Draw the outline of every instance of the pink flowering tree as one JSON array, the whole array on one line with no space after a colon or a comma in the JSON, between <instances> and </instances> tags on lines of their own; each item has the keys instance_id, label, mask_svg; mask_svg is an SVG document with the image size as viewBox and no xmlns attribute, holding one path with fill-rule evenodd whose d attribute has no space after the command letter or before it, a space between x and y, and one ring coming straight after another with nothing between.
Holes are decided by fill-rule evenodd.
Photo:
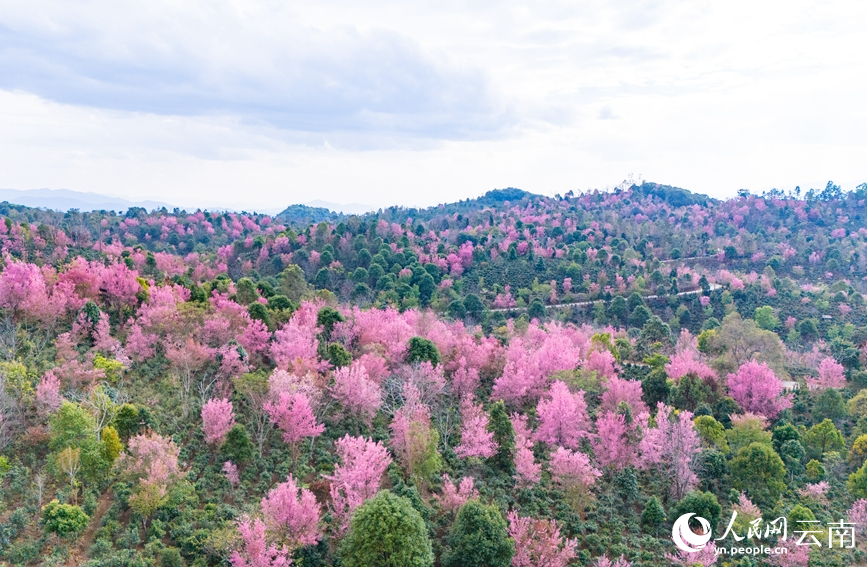
<instances>
[{"instance_id":1,"label":"pink flowering tree","mask_svg":"<svg viewBox=\"0 0 867 567\"><path fill-rule=\"evenodd\" d=\"M137 435L129 440L126 452L119 456L115 465L124 478L134 482L133 494L129 499L130 507L139 514L145 524L150 516L166 502L169 488L186 475L181 469L178 461L180 449L172 440L152 432Z\"/></svg>"},{"instance_id":2,"label":"pink flowering tree","mask_svg":"<svg viewBox=\"0 0 867 567\"><path fill-rule=\"evenodd\" d=\"M60 393L60 383L59 378L50 370L42 376L36 388L36 399L41 405L49 411L53 411L60 407L63 399Z\"/></svg>"},{"instance_id":3,"label":"pink flowering tree","mask_svg":"<svg viewBox=\"0 0 867 567\"><path fill-rule=\"evenodd\" d=\"M526 517L521 517L513 510L508 513L509 529L509 535L515 542L515 554L512 560L512 567L567 567L576 556L577 540L563 538L560 533L560 529L555 520L537 519Z\"/></svg>"},{"instance_id":4,"label":"pink flowering tree","mask_svg":"<svg viewBox=\"0 0 867 567\"><path fill-rule=\"evenodd\" d=\"M284 546L278 546L271 544L267 541L265 524L258 518L253 519L243 518L237 523L241 541L240 547L231 552L230 561L233 567L286 567L291 564L288 547Z\"/></svg>"},{"instance_id":5,"label":"pink flowering tree","mask_svg":"<svg viewBox=\"0 0 867 567\"><path fill-rule=\"evenodd\" d=\"M590 428L590 424L583 390L572 394L566 384L561 381L555 381L551 386L547 396L537 404L537 413L539 424L536 433L536 439L550 445L560 445L571 448L577 448L582 438L586 436Z\"/></svg>"},{"instance_id":6,"label":"pink flowering tree","mask_svg":"<svg viewBox=\"0 0 867 567\"><path fill-rule=\"evenodd\" d=\"M463 477L459 483L453 483L447 474L442 477L443 483L442 490L442 494L436 497L440 504L441 509L448 512L455 512L469 500L475 498L479 498L479 492L475 489L473 477Z\"/></svg>"},{"instance_id":7,"label":"pink flowering tree","mask_svg":"<svg viewBox=\"0 0 867 567\"><path fill-rule=\"evenodd\" d=\"M590 489L601 475L600 471L593 467L588 456L581 452L574 452L559 446L551 458L550 467L552 481L564 491L570 504L578 511L583 510L590 502Z\"/></svg>"},{"instance_id":8,"label":"pink flowering tree","mask_svg":"<svg viewBox=\"0 0 867 567\"><path fill-rule=\"evenodd\" d=\"M231 402L227 399L211 399L202 407L201 414L206 443L213 444L221 444L225 438L226 435L235 423L233 407Z\"/></svg>"},{"instance_id":9,"label":"pink flowering tree","mask_svg":"<svg viewBox=\"0 0 867 567\"><path fill-rule=\"evenodd\" d=\"M642 401L642 386L640 381L633 381L621 379L617 377L613 377L608 380L607 386L607 390L602 394L600 406L600 411L616 412L621 402L629 405L634 416L648 411L647 405Z\"/></svg>"},{"instance_id":10,"label":"pink flowering tree","mask_svg":"<svg viewBox=\"0 0 867 567\"><path fill-rule=\"evenodd\" d=\"M347 435L335 442L336 451L340 461L335 467L333 475L323 477L330 482L331 512L336 521L336 529L338 533L343 533L347 527L350 518L355 509L377 493L383 473L392 461L387 449L380 443L360 437L351 437Z\"/></svg>"},{"instance_id":11,"label":"pink flowering tree","mask_svg":"<svg viewBox=\"0 0 867 567\"><path fill-rule=\"evenodd\" d=\"M635 437L635 428L632 423L627 423L625 416L621 414L612 412L606 412L597 419L597 435L592 441L595 456L600 465L612 467L618 469L636 465L638 461L637 445Z\"/></svg>"},{"instance_id":12,"label":"pink flowering tree","mask_svg":"<svg viewBox=\"0 0 867 567\"><path fill-rule=\"evenodd\" d=\"M283 391L276 402L267 401L264 405L264 409L273 423L275 423L282 432L284 441L296 450L298 442L305 438L318 436L325 430L324 425L317 423L308 399L306 395L302 393L291 394Z\"/></svg>"},{"instance_id":13,"label":"pink flowering tree","mask_svg":"<svg viewBox=\"0 0 867 567\"><path fill-rule=\"evenodd\" d=\"M728 375L727 384L730 395L745 411L763 415L772 420L783 410L791 407L790 396L784 394L783 384L766 364L751 361L742 365L736 373Z\"/></svg>"},{"instance_id":14,"label":"pink flowering tree","mask_svg":"<svg viewBox=\"0 0 867 567\"><path fill-rule=\"evenodd\" d=\"M493 433L487 430L488 422L488 416L480 404L473 403L472 395L466 395L461 402L461 416L462 420L461 437L461 443L455 447L455 453L462 458L469 458L476 457L485 459L494 455L498 447L493 438Z\"/></svg>"},{"instance_id":15,"label":"pink flowering tree","mask_svg":"<svg viewBox=\"0 0 867 567\"><path fill-rule=\"evenodd\" d=\"M240 482L240 478L238 468L235 464L230 461L226 461L223 466L222 470L226 479L233 487L237 486Z\"/></svg>"},{"instance_id":16,"label":"pink flowering tree","mask_svg":"<svg viewBox=\"0 0 867 567\"><path fill-rule=\"evenodd\" d=\"M671 483L671 490L673 498L680 500L698 482L694 471L694 459L701 449L701 441L692 421L693 413L682 410L677 416L673 416L671 408L659 402L656 418L657 427L645 429L640 445L641 458L643 466L659 465Z\"/></svg>"},{"instance_id":17,"label":"pink flowering tree","mask_svg":"<svg viewBox=\"0 0 867 567\"><path fill-rule=\"evenodd\" d=\"M675 554L666 554L666 558L674 564L680 567L709 567L713 565L717 562L716 545L712 540L703 548L697 552L688 552L680 550Z\"/></svg>"},{"instance_id":18,"label":"pink flowering tree","mask_svg":"<svg viewBox=\"0 0 867 567\"><path fill-rule=\"evenodd\" d=\"M535 457L533 451L533 447L532 432L528 425L528 420L527 416L515 413L511 415L511 420L515 434L515 456L514 458L516 473L515 477L519 486L530 486L537 483L541 480L541 465L535 462Z\"/></svg>"},{"instance_id":19,"label":"pink flowering tree","mask_svg":"<svg viewBox=\"0 0 867 567\"><path fill-rule=\"evenodd\" d=\"M370 378L366 369L363 365L356 361L349 366L337 369L334 373L334 383L330 389L332 396L353 416L367 424L370 425L377 412L382 404L382 393L379 383Z\"/></svg>"},{"instance_id":20,"label":"pink flowering tree","mask_svg":"<svg viewBox=\"0 0 867 567\"><path fill-rule=\"evenodd\" d=\"M261 501L262 514L268 531L274 540L284 545L291 551L303 546L314 545L320 540L322 535L320 526L321 516L320 508L313 493L305 488L299 488L294 477L290 474L285 482L277 484Z\"/></svg>"},{"instance_id":21,"label":"pink flowering tree","mask_svg":"<svg viewBox=\"0 0 867 567\"><path fill-rule=\"evenodd\" d=\"M863 537L867 532L867 499L862 498L855 501L852 506L847 512L847 516L848 522L855 524L857 532Z\"/></svg>"},{"instance_id":22,"label":"pink flowering tree","mask_svg":"<svg viewBox=\"0 0 867 567\"><path fill-rule=\"evenodd\" d=\"M807 378L807 384L811 389L816 388L822 389L831 388L842 388L846 386L846 381L844 371L844 367L831 357L825 357L820 362L818 368L818 379Z\"/></svg>"}]
</instances>

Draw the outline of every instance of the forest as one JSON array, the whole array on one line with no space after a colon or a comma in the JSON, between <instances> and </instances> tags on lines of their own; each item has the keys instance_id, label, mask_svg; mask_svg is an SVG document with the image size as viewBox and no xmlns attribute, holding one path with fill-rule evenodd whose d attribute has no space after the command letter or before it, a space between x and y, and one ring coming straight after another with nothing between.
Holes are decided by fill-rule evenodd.
<instances>
[{"instance_id":1,"label":"forest","mask_svg":"<svg viewBox=\"0 0 867 567\"><path fill-rule=\"evenodd\" d=\"M867 566L867 183L847 192L831 182L821 189L748 193L721 201L671 186L645 182L616 188L547 197L512 188L426 209L393 207L357 217L296 205L277 215L196 210L52 211L0 203L0 565L119 567L446 567ZM672 541L672 524L688 512L708 520L716 539L695 554L678 549ZM786 550L785 554L730 556L716 551L749 534L753 543ZM831 523L852 525L853 545L835 544ZM806 524L820 545L797 544ZM772 528L787 524L788 538Z\"/></svg>"}]
</instances>

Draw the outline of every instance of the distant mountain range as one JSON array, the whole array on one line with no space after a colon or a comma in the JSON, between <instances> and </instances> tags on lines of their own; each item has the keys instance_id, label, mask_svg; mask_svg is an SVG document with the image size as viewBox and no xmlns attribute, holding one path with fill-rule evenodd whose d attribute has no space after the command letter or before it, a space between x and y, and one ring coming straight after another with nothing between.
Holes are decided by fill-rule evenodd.
<instances>
[{"instance_id":1,"label":"distant mountain range","mask_svg":"<svg viewBox=\"0 0 867 567\"><path fill-rule=\"evenodd\" d=\"M82 192L64 189L40 189L28 190L0 189L0 201L7 201L11 203L60 211L66 211L70 209L77 209L81 211L108 210L122 211L134 206L141 207L151 210L165 207L169 209L174 208L167 203L155 201L145 201L135 202L121 198L108 196L90 192Z\"/></svg>"},{"instance_id":2,"label":"distant mountain range","mask_svg":"<svg viewBox=\"0 0 867 567\"><path fill-rule=\"evenodd\" d=\"M61 211L76 209L85 212L103 210L125 211L131 207L141 207L150 210L165 208L171 211L176 205L158 201L136 201L90 192L84 192L65 189L36 189L30 190L0 189L0 201L32 207ZM315 216L331 217L336 214L363 214L377 209L374 207L358 203L344 204L316 200L302 205L293 205L289 207L308 207L316 210ZM227 207L206 207L212 210L233 210ZM281 209L264 209L259 212L276 213Z\"/></svg>"}]
</instances>

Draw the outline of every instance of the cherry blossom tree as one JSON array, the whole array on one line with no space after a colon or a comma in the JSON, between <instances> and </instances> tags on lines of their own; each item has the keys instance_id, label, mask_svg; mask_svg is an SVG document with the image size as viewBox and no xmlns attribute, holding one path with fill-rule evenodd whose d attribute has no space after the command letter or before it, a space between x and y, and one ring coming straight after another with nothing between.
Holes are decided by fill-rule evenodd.
<instances>
[{"instance_id":1,"label":"cherry blossom tree","mask_svg":"<svg viewBox=\"0 0 867 567\"><path fill-rule=\"evenodd\" d=\"M697 552L690 552L679 550L676 555L666 553L666 559L681 567L709 567L713 565L717 562L716 545L712 540L703 548Z\"/></svg>"},{"instance_id":2,"label":"cherry blossom tree","mask_svg":"<svg viewBox=\"0 0 867 567\"><path fill-rule=\"evenodd\" d=\"M818 367L818 379L807 379L807 383L810 388L842 388L846 386L846 381L844 371L844 367L831 357L824 357L821 361Z\"/></svg>"},{"instance_id":3,"label":"cherry blossom tree","mask_svg":"<svg viewBox=\"0 0 867 567\"><path fill-rule=\"evenodd\" d=\"M292 563L289 552L286 546L279 547L268 543L266 536L266 527L262 520L256 518L252 520L243 517L237 524L239 533L241 537L241 548L233 551L230 556L230 562L233 567L286 567Z\"/></svg>"},{"instance_id":4,"label":"cherry blossom tree","mask_svg":"<svg viewBox=\"0 0 867 567\"><path fill-rule=\"evenodd\" d=\"M382 404L382 392L378 383L370 378L364 366L356 361L349 366L337 369L334 373L334 383L330 390L333 397L350 413L369 425Z\"/></svg>"},{"instance_id":5,"label":"cherry blossom tree","mask_svg":"<svg viewBox=\"0 0 867 567\"><path fill-rule=\"evenodd\" d=\"M222 470L226 478L233 487L238 485L240 482L238 467L230 461L226 461L223 466Z\"/></svg>"},{"instance_id":6,"label":"cherry blossom tree","mask_svg":"<svg viewBox=\"0 0 867 567\"><path fill-rule=\"evenodd\" d=\"M867 499L862 498L855 501L852 506L847 512L847 517L848 521L856 525L856 529L861 536L867 534Z\"/></svg>"},{"instance_id":7,"label":"cherry blossom tree","mask_svg":"<svg viewBox=\"0 0 867 567\"><path fill-rule=\"evenodd\" d=\"M320 518L320 509L312 492L305 488L299 488L293 476L289 475L286 482L277 484L261 501L262 512L267 529L275 540L285 545L290 551L303 546L314 545L321 539Z\"/></svg>"},{"instance_id":8,"label":"cherry blossom tree","mask_svg":"<svg viewBox=\"0 0 867 567\"><path fill-rule=\"evenodd\" d=\"M591 441L597 461L603 466L611 466L618 469L638 464L638 456L636 444L633 438L634 427L626 422L625 416L619 413L605 412L597 421L597 436Z\"/></svg>"},{"instance_id":9,"label":"cherry blossom tree","mask_svg":"<svg viewBox=\"0 0 867 567\"><path fill-rule=\"evenodd\" d=\"M130 506L141 515L144 523L165 502L169 487L185 476L178 463L180 448L170 439L150 431L134 436L129 440L126 451L119 456L115 465L124 477L135 482L134 494L129 498Z\"/></svg>"},{"instance_id":10,"label":"cherry blossom tree","mask_svg":"<svg viewBox=\"0 0 867 567\"><path fill-rule=\"evenodd\" d=\"M60 381L53 371L49 370L42 377L36 388L36 399L41 404L49 411L53 411L60 407L63 399L60 393Z\"/></svg>"},{"instance_id":11,"label":"cherry blossom tree","mask_svg":"<svg viewBox=\"0 0 867 567\"><path fill-rule=\"evenodd\" d=\"M442 509L449 512L457 511L465 502L471 499L479 497L479 492L475 489L473 477L463 477L459 483L452 483L451 478L446 473L442 478L443 483L442 490L442 494L436 497L439 502Z\"/></svg>"},{"instance_id":12,"label":"cherry blossom tree","mask_svg":"<svg viewBox=\"0 0 867 567\"><path fill-rule=\"evenodd\" d=\"M634 416L648 411L647 405L642 401L642 386L640 381L633 381L621 379L615 376L609 379L607 385L607 390L602 394L600 406L600 411L616 412L620 403L624 402L629 405Z\"/></svg>"},{"instance_id":13,"label":"cherry blossom tree","mask_svg":"<svg viewBox=\"0 0 867 567\"><path fill-rule=\"evenodd\" d=\"M537 404L537 413L539 424L536 433L536 439L550 445L560 445L571 448L577 448L582 438L586 436L590 426L590 421L587 415L587 406L584 400L584 392L580 391L573 394L565 383L558 380L552 384L547 396Z\"/></svg>"},{"instance_id":14,"label":"cherry blossom tree","mask_svg":"<svg viewBox=\"0 0 867 567\"><path fill-rule=\"evenodd\" d=\"M335 442L336 451L341 463L335 465L334 474L323 477L330 481L331 511L336 520L338 533L342 533L348 526L348 521L355 509L377 493L382 475L392 461L387 449L380 443L361 437L351 437L347 435Z\"/></svg>"},{"instance_id":15,"label":"cherry blossom tree","mask_svg":"<svg viewBox=\"0 0 867 567\"><path fill-rule=\"evenodd\" d=\"M759 363L751 361L742 365L736 373L728 375L727 383L729 392L733 399L746 411L763 415L772 420L783 410L791 407L790 396L784 394L782 383L765 363Z\"/></svg>"},{"instance_id":16,"label":"cherry blossom tree","mask_svg":"<svg viewBox=\"0 0 867 567\"><path fill-rule=\"evenodd\" d=\"M596 372L601 379L610 379L616 377L617 373L615 359L609 350L594 350L590 352L584 365L585 369Z\"/></svg>"},{"instance_id":17,"label":"cherry blossom tree","mask_svg":"<svg viewBox=\"0 0 867 567\"><path fill-rule=\"evenodd\" d=\"M675 418L670 407L659 402L656 418L657 428L646 428L640 447L643 466L660 464L671 483L672 496L679 501L697 482L697 478L693 470L693 459L701 449L701 441L692 421L693 413L682 410Z\"/></svg>"},{"instance_id":18,"label":"cherry blossom tree","mask_svg":"<svg viewBox=\"0 0 867 567\"><path fill-rule=\"evenodd\" d=\"M498 447L493 438L493 433L487 430L488 424L488 417L481 404L474 404L472 395L465 395L461 403L461 415L462 419L461 438L461 443L455 447L455 452L459 457L466 458L477 457L486 459L494 455Z\"/></svg>"},{"instance_id":19,"label":"cherry blossom tree","mask_svg":"<svg viewBox=\"0 0 867 567\"><path fill-rule=\"evenodd\" d=\"M225 436L235 423L233 405L228 399L211 399L202 407L201 414L205 436L205 441L210 444L220 444L225 438Z\"/></svg>"},{"instance_id":20,"label":"cherry blossom tree","mask_svg":"<svg viewBox=\"0 0 867 567\"><path fill-rule=\"evenodd\" d=\"M302 393L290 394L285 392L280 394L277 402L266 402L264 408L272 420L282 431L284 441L292 446L302 439L309 437L315 437L321 434L325 429L324 425L317 424L307 396Z\"/></svg>"},{"instance_id":21,"label":"cherry blossom tree","mask_svg":"<svg viewBox=\"0 0 867 567\"><path fill-rule=\"evenodd\" d=\"M551 458L550 469L552 479L565 493L570 505L578 511L583 510L590 501L591 496L589 490L601 475L600 471L593 467L588 456L581 452L574 452L559 446Z\"/></svg>"},{"instance_id":22,"label":"cherry blossom tree","mask_svg":"<svg viewBox=\"0 0 867 567\"><path fill-rule=\"evenodd\" d=\"M508 512L509 530L510 537L515 540L515 554L512 560L512 567L567 567L576 556L577 540L563 538L560 534L560 530L555 520L537 519L526 517L520 517L515 510Z\"/></svg>"},{"instance_id":23,"label":"cherry blossom tree","mask_svg":"<svg viewBox=\"0 0 867 567\"><path fill-rule=\"evenodd\" d=\"M516 476L519 486L530 486L539 482L541 478L541 465L535 462L535 457L533 451L532 433L528 425L528 420L527 416L515 413L511 415L511 420L515 434L515 455L514 459L516 472Z\"/></svg>"}]
</instances>

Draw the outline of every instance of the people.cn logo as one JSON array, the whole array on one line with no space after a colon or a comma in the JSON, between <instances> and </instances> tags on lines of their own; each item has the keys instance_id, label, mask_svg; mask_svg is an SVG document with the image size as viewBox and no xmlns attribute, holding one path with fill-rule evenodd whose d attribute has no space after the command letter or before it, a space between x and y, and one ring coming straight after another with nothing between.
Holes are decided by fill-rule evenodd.
<instances>
[{"instance_id":1,"label":"people.cn logo","mask_svg":"<svg viewBox=\"0 0 867 567\"><path fill-rule=\"evenodd\" d=\"M672 539L674 543L680 550L691 553L695 553L701 551L711 539L711 526L707 520L692 513L688 513L681 516L675 521L672 530ZM689 525L689 521L694 515L696 520L700 524L702 533L698 534L693 531Z\"/></svg>"}]
</instances>

